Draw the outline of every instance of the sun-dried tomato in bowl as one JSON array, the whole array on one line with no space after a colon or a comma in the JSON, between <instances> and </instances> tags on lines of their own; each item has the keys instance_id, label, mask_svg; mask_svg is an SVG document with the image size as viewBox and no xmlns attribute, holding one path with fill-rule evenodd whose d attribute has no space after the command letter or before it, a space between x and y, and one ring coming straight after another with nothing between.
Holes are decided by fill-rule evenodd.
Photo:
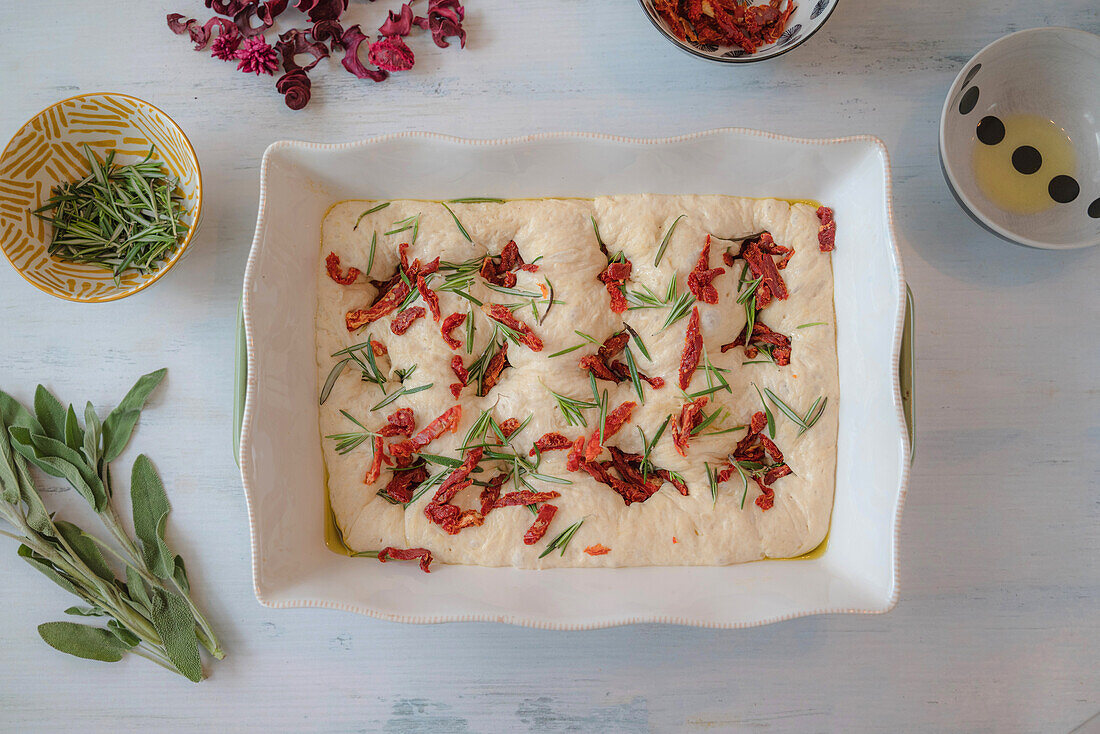
<instances>
[{"instance_id":1,"label":"sun-dried tomato in bowl","mask_svg":"<svg viewBox=\"0 0 1100 734\"><path fill-rule=\"evenodd\" d=\"M667 30L682 42L695 46L712 47L732 47L739 50L735 55L756 53L761 47L779 42L797 5L793 0L766 0L754 2L750 0L652 0L652 8L667 26Z\"/></svg>"}]
</instances>

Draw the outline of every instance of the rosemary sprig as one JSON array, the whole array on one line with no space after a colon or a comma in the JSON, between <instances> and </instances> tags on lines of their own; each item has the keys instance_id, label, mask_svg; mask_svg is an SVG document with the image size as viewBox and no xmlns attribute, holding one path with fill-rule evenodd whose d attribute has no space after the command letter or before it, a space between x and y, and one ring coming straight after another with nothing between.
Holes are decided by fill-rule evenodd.
<instances>
[{"instance_id":1,"label":"rosemary sprig","mask_svg":"<svg viewBox=\"0 0 1100 734\"><path fill-rule=\"evenodd\" d=\"M337 441L335 449L339 454L343 455L349 453L369 439L376 437L377 433L369 430L364 425L345 410L341 408L340 413L362 430L343 433L326 435L325 438Z\"/></svg>"},{"instance_id":2,"label":"rosemary sprig","mask_svg":"<svg viewBox=\"0 0 1100 734\"><path fill-rule=\"evenodd\" d=\"M656 268L659 264L666 250L672 235L679 222L687 215L681 213L673 222L665 234L659 247L655 257L654 264Z\"/></svg>"},{"instance_id":3,"label":"rosemary sprig","mask_svg":"<svg viewBox=\"0 0 1100 734\"><path fill-rule=\"evenodd\" d=\"M766 387L764 393L776 406L782 413L801 428L797 435L800 436L813 427L822 415L827 404L827 397L819 396L814 402L804 416L800 415L792 408Z\"/></svg>"},{"instance_id":4,"label":"rosemary sprig","mask_svg":"<svg viewBox=\"0 0 1100 734\"><path fill-rule=\"evenodd\" d=\"M383 233L386 235L398 234L407 231L411 229L413 232L410 244L415 244L418 234L420 218L420 213L410 216L396 222L391 225L392 229Z\"/></svg>"},{"instance_id":5,"label":"rosemary sprig","mask_svg":"<svg viewBox=\"0 0 1100 734\"><path fill-rule=\"evenodd\" d=\"M808 328L820 325L825 325L829 322L810 322L812 323L807 323L796 326L795 328L798 329Z\"/></svg>"},{"instance_id":6,"label":"rosemary sprig","mask_svg":"<svg viewBox=\"0 0 1100 734\"><path fill-rule=\"evenodd\" d=\"M759 387L754 383L751 383L757 392L763 406L766 417L768 430L770 437L774 439L776 434L774 415L771 411L761 392Z\"/></svg>"},{"instance_id":7,"label":"rosemary sprig","mask_svg":"<svg viewBox=\"0 0 1100 734\"><path fill-rule=\"evenodd\" d=\"M473 344L476 328L474 316L473 312L467 312L467 317L465 321L465 328L466 340L465 349L467 354L472 354L473 348Z\"/></svg>"},{"instance_id":8,"label":"rosemary sprig","mask_svg":"<svg viewBox=\"0 0 1100 734\"><path fill-rule=\"evenodd\" d=\"M574 333L591 343L599 345L600 343L599 341L590 335L585 333L578 330L574 330Z\"/></svg>"},{"instance_id":9,"label":"rosemary sprig","mask_svg":"<svg viewBox=\"0 0 1100 734\"><path fill-rule=\"evenodd\" d=\"M603 446L605 442L605 428L608 405L608 392L605 388L599 401L599 445Z\"/></svg>"},{"instance_id":10,"label":"rosemary sprig","mask_svg":"<svg viewBox=\"0 0 1100 734\"><path fill-rule=\"evenodd\" d=\"M714 367L709 359L705 345L702 349L703 367L709 388L713 385L712 380L712 375L717 379L721 387L731 394L734 394L731 387L723 374L726 370Z\"/></svg>"},{"instance_id":11,"label":"rosemary sprig","mask_svg":"<svg viewBox=\"0 0 1100 734\"><path fill-rule=\"evenodd\" d=\"M574 351L583 348L585 345L585 343L580 343L566 348L554 353L549 355L548 358L552 358L560 356Z\"/></svg>"},{"instance_id":12,"label":"rosemary sprig","mask_svg":"<svg viewBox=\"0 0 1100 734\"><path fill-rule=\"evenodd\" d=\"M638 347L640 351L646 359L652 361L652 358L641 337L630 325L624 322L624 327L630 334L633 340Z\"/></svg>"},{"instance_id":13,"label":"rosemary sprig","mask_svg":"<svg viewBox=\"0 0 1100 734\"><path fill-rule=\"evenodd\" d=\"M353 231L357 229L362 219L367 216L390 206L391 202L385 202L375 206L361 213L357 218L353 227Z\"/></svg>"},{"instance_id":14,"label":"rosemary sprig","mask_svg":"<svg viewBox=\"0 0 1100 734\"><path fill-rule=\"evenodd\" d=\"M590 216L591 225L594 231L597 242L601 250L605 252L607 251L607 245L602 239L598 226L593 216Z\"/></svg>"},{"instance_id":15,"label":"rosemary sprig","mask_svg":"<svg viewBox=\"0 0 1100 734\"><path fill-rule=\"evenodd\" d=\"M143 160L135 164L121 165L114 162L116 152L111 151L102 162L85 143L83 149L90 173L81 180L54 185L49 199L32 214L53 226L48 254L62 260L94 266L111 272L117 287L124 272L128 270L150 273L175 252L188 227L182 223L183 209L177 180L166 173L163 164L152 159L156 147L151 147Z\"/></svg>"},{"instance_id":16,"label":"rosemary sprig","mask_svg":"<svg viewBox=\"0 0 1100 734\"><path fill-rule=\"evenodd\" d=\"M370 408L371 412L378 410L390 404L400 397L410 395L425 390L430 389L434 383L430 383L412 388L403 387L389 395L377 404Z\"/></svg>"},{"instance_id":17,"label":"rosemary sprig","mask_svg":"<svg viewBox=\"0 0 1100 734\"><path fill-rule=\"evenodd\" d=\"M683 393L689 398L693 399L704 396L708 396L726 388L722 385L717 385L692 393Z\"/></svg>"},{"instance_id":18,"label":"rosemary sprig","mask_svg":"<svg viewBox=\"0 0 1100 734\"><path fill-rule=\"evenodd\" d=\"M506 199L485 197L466 197L447 200L447 203L454 204L464 204L487 203L505 203Z\"/></svg>"},{"instance_id":19,"label":"rosemary sprig","mask_svg":"<svg viewBox=\"0 0 1100 734\"><path fill-rule=\"evenodd\" d=\"M655 469L650 459L650 454L663 434L669 423L672 417L670 413L665 419L655 433L652 439L647 440L644 430L640 426L636 426L642 439L643 449L643 455L641 465L641 471L643 482L645 482L650 471Z\"/></svg>"},{"instance_id":20,"label":"rosemary sprig","mask_svg":"<svg viewBox=\"0 0 1100 734\"><path fill-rule=\"evenodd\" d=\"M689 291L680 295L673 304L665 321L659 330L664 330L690 313L692 308L696 301L695 297Z\"/></svg>"},{"instance_id":21,"label":"rosemary sprig","mask_svg":"<svg viewBox=\"0 0 1100 734\"><path fill-rule=\"evenodd\" d=\"M582 425L587 427L587 421L582 411L599 407L596 402L584 401L562 395L554 391L547 388L555 400L557 405L568 425Z\"/></svg>"},{"instance_id":22,"label":"rosemary sprig","mask_svg":"<svg viewBox=\"0 0 1100 734\"><path fill-rule=\"evenodd\" d=\"M451 216L463 237L469 242L472 242L472 238L455 213L447 204L441 202L441 206L443 206Z\"/></svg>"},{"instance_id":23,"label":"rosemary sprig","mask_svg":"<svg viewBox=\"0 0 1100 734\"><path fill-rule=\"evenodd\" d=\"M626 346L624 350L628 369L633 386L641 404L645 404L645 398L640 379L633 355L629 346Z\"/></svg>"},{"instance_id":24,"label":"rosemary sprig","mask_svg":"<svg viewBox=\"0 0 1100 734\"><path fill-rule=\"evenodd\" d=\"M399 382L403 383L415 372L419 365L415 363L407 368L399 368L394 370L394 371L398 378Z\"/></svg>"},{"instance_id":25,"label":"rosemary sprig","mask_svg":"<svg viewBox=\"0 0 1100 734\"><path fill-rule=\"evenodd\" d=\"M545 550L539 556L540 559L548 555L555 550L560 550L560 555L563 556L567 546L577 531L583 524L583 519L571 525L550 541Z\"/></svg>"},{"instance_id":26,"label":"rosemary sprig","mask_svg":"<svg viewBox=\"0 0 1100 734\"><path fill-rule=\"evenodd\" d=\"M708 462L704 462L705 467L712 499L712 504L716 504L718 495L718 488L716 474L715 470L710 466Z\"/></svg>"}]
</instances>

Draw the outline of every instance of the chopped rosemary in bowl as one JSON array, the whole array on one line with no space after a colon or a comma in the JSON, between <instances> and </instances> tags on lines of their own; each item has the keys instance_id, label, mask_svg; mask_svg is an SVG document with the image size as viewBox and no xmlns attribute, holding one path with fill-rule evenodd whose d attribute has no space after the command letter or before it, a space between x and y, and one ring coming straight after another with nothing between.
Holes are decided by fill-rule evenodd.
<instances>
[{"instance_id":1,"label":"chopped rosemary in bowl","mask_svg":"<svg viewBox=\"0 0 1100 734\"><path fill-rule=\"evenodd\" d=\"M145 158L138 163L120 164L115 162L116 151L111 150L103 161L84 143L83 150L90 173L80 180L57 184L52 189L52 196L32 213L52 225L52 236L47 251L54 258L111 271L116 288L120 285L122 275L130 269L146 275L154 272L175 253L188 230L188 225L181 221L183 213L183 197L178 193L178 181L166 171L164 165L153 158L156 146L151 146Z\"/></svg>"}]
</instances>

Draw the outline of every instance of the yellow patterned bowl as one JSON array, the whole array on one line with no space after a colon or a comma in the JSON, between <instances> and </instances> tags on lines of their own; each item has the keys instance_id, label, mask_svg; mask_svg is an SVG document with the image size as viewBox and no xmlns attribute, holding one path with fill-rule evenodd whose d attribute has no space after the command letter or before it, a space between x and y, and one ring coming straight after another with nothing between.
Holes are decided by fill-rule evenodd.
<instances>
[{"instance_id":1,"label":"yellow patterned bowl","mask_svg":"<svg viewBox=\"0 0 1100 734\"><path fill-rule=\"evenodd\" d=\"M166 114L149 103L127 95L112 93L97 93L74 96L52 105L31 119L16 133L0 157L0 245L9 261L29 283L56 297L79 302L101 302L117 300L148 287L166 273L183 256L199 224L202 200L201 174L195 151L179 126ZM85 143L102 158L112 149L117 151L116 160L121 163L137 162L146 156L151 145L155 146L154 156L178 179L187 232L173 255L151 273L126 272L116 287L111 272L91 266L63 261L50 256L46 250L51 237L51 226L31 213L50 197L53 185L85 177L88 171L82 147Z\"/></svg>"}]
</instances>

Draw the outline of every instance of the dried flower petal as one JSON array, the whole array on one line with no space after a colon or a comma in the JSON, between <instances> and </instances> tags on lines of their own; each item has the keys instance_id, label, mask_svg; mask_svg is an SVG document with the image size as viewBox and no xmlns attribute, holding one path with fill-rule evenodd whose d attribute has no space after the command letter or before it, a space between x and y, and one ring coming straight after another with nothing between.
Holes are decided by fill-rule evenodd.
<instances>
[{"instance_id":1,"label":"dried flower petal","mask_svg":"<svg viewBox=\"0 0 1100 734\"><path fill-rule=\"evenodd\" d=\"M232 17L246 5L250 3L245 0L205 0L205 6L217 13L228 17Z\"/></svg>"},{"instance_id":2,"label":"dried flower petal","mask_svg":"<svg viewBox=\"0 0 1100 734\"><path fill-rule=\"evenodd\" d=\"M459 0L429 0L427 19L428 28L432 34L433 40L439 48L446 48L450 45L444 38L449 37L460 37L460 48L465 46L466 34L461 24L464 17L464 9Z\"/></svg>"},{"instance_id":3,"label":"dried flower petal","mask_svg":"<svg viewBox=\"0 0 1100 734\"><path fill-rule=\"evenodd\" d=\"M329 54L327 48L323 43L311 42L303 31L296 29L292 29L279 36L279 41L274 45L281 56L284 71L288 72L300 69L308 71L317 65L322 58L327 58ZM311 54L315 60L304 67L299 65L294 57L299 54Z\"/></svg>"},{"instance_id":4,"label":"dried flower petal","mask_svg":"<svg viewBox=\"0 0 1100 734\"><path fill-rule=\"evenodd\" d=\"M399 13L395 13L391 10L388 14L388 18L379 29L380 35L384 37L397 36L407 36L411 31L414 19L414 14L410 5L406 3L402 5Z\"/></svg>"},{"instance_id":5,"label":"dried flower petal","mask_svg":"<svg viewBox=\"0 0 1100 734\"><path fill-rule=\"evenodd\" d=\"M337 20L347 8L349 0L298 0L295 7L309 17L310 21L315 22L323 20Z\"/></svg>"},{"instance_id":6,"label":"dried flower petal","mask_svg":"<svg viewBox=\"0 0 1100 734\"><path fill-rule=\"evenodd\" d=\"M407 70L413 67L415 60L412 50L408 47L400 36L393 36L384 38L372 44L368 53L368 62L386 71L394 72Z\"/></svg>"},{"instance_id":7,"label":"dried flower petal","mask_svg":"<svg viewBox=\"0 0 1100 734\"><path fill-rule=\"evenodd\" d=\"M291 109L296 110L303 108L309 102L311 95L311 82L304 69L295 69L286 73L276 81L276 90L284 96L286 105ZM360 272L351 267L348 271L356 270L356 276Z\"/></svg>"},{"instance_id":8,"label":"dried flower petal","mask_svg":"<svg viewBox=\"0 0 1100 734\"><path fill-rule=\"evenodd\" d=\"M258 7L257 2L253 1L242 4L237 12L233 15L233 21L237 27L242 36L249 38L261 36L272 26L273 22L267 22L261 17L259 26L252 26L251 21L252 16L255 15Z\"/></svg>"},{"instance_id":9,"label":"dried flower petal","mask_svg":"<svg viewBox=\"0 0 1100 734\"><path fill-rule=\"evenodd\" d=\"M256 14L264 24L268 27L274 24L275 18L285 11L288 5L288 0L268 0L257 8Z\"/></svg>"},{"instance_id":10,"label":"dried flower petal","mask_svg":"<svg viewBox=\"0 0 1100 734\"><path fill-rule=\"evenodd\" d=\"M186 16L178 13L172 13L167 15L167 24L171 31L177 35L181 35L187 33L191 33L191 29L198 21L193 18L181 23L180 20Z\"/></svg>"},{"instance_id":11,"label":"dried flower petal","mask_svg":"<svg viewBox=\"0 0 1100 734\"><path fill-rule=\"evenodd\" d=\"M389 76L387 71L367 68L358 57L358 50L361 43L369 40L361 31L360 26L356 24L344 30L340 40L342 46L346 51L341 63L347 71L361 79L370 79L376 82L381 82Z\"/></svg>"},{"instance_id":12,"label":"dried flower petal","mask_svg":"<svg viewBox=\"0 0 1100 734\"><path fill-rule=\"evenodd\" d=\"M344 33L343 26L336 20L323 20L315 23L309 33L313 40L319 43L323 43L329 40L329 46L334 51L344 48L342 41L342 37Z\"/></svg>"}]
</instances>

